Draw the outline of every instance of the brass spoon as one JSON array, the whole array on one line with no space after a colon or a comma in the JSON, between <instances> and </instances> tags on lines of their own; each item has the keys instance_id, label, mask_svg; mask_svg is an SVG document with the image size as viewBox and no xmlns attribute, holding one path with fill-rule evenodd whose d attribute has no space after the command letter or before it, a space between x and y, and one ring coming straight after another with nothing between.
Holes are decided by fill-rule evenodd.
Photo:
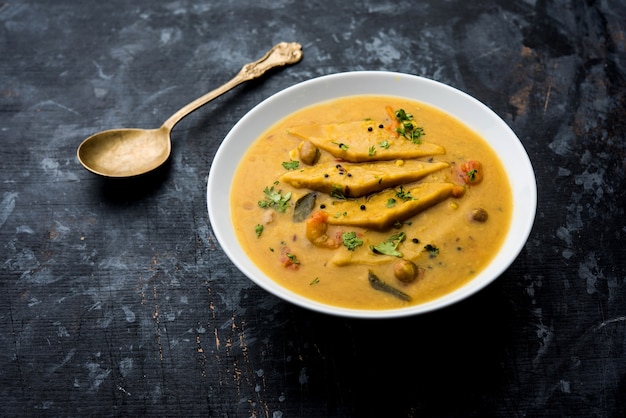
<instances>
[{"instance_id":1,"label":"brass spoon","mask_svg":"<svg viewBox=\"0 0 626 418\"><path fill-rule=\"evenodd\" d=\"M121 129L107 130L93 135L85 139L78 148L77 155L79 162L88 170L96 174L108 177L131 177L146 173L162 165L169 157L171 150L170 132L177 123L190 113L240 84L261 76L267 71L275 67L296 63L301 60L302 54L301 45L297 43L289 43L283 42L276 45L261 58L254 62L246 64L235 77L220 87L200 97L179 110L163 123L159 129Z\"/></svg>"}]
</instances>

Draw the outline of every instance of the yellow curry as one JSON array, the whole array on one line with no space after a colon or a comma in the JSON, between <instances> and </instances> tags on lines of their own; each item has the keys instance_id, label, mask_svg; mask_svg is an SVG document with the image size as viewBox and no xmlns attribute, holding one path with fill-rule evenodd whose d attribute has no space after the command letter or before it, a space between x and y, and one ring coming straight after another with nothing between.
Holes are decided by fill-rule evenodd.
<instances>
[{"instance_id":1,"label":"yellow curry","mask_svg":"<svg viewBox=\"0 0 626 418\"><path fill-rule=\"evenodd\" d=\"M281 285L308 298L331 305L359 309L388 309L423 303L442 296L465 284L480 272L497 253L509 228L512 209L512 196L506 173L496 154L480 136L450 115L429 105L401 98L381 96L355 96L318 104L296 112L280 121L261 135L247 151L236 172L230 198L233 224L242 247L258 267Z\"/></svg>"}]
</instances>

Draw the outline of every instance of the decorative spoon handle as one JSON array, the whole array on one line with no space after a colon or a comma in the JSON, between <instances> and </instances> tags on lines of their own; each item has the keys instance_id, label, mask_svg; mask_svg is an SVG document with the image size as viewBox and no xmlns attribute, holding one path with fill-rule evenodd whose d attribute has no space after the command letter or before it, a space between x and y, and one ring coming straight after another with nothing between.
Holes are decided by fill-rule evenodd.
<instances>
[{"instance_id":1,"label":"decorative spoon handle","mask_svg":"<svg viewBox=\"0 0 626 418\"><path fill-rule=\"evenodd\" d=\"M242 77L246 80L256 78L262 75L268 70L275 67L296 63L301 59L302 55L301 45L297 43L292 43L282 42L276 45L261 58L255 62L244 65L238 75Z\"/></svg>"},{"instance_id":2,"label":"decorative spoon handle","mask_svg":"<svg viewBox=\"0 0 626 418\"><path fill-rule=\"evenodd\" d=\"M302 48L300 44L295 42L289 43L285 42L281 42L268 51L263 57L256 61L251 63L245 64L236 76L221 86L211 91L188 104L179 110L163 123L162 128L170 130L181 120L188 114L242 83L259 77L269 70L276 67L297 63L302 57Z\"/></svg>"}]
</instances>

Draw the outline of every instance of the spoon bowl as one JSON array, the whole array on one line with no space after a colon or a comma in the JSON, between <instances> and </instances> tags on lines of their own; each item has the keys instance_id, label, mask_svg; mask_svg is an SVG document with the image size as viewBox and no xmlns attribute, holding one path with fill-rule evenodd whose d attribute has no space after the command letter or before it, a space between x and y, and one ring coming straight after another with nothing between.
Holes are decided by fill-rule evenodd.
<instances>
[{"instance_id":1,"label":"spoon bowl","mask_svg":"<svg viewBox=\"0 0 626 418\"><path fill-rule=\"evenodd\" d=\"M289 43L281 42L268 51L263 57L254 62L244 65L237 75L225 84L193 101L176 112L157 129L116 129L99 132L85 139L78 148L77 153L78 160L85 168L93 173L107 177L130 177L144 174L157 168L168 160L171 150L171 142L170 133L174 126L187 115L205 104L244 82L259 77L272 68L298 62L302 56L301 45L295 42Z\"/></svg>"},{"instance_id":2,"label":"spoon bowl","mask_svg":"<svg viewBox=\"0 0 626 418\"><path fill-rule=\"evenodd\" d=\"M170 130L164 127L156 129L116 129L99 132L87 138L78 148L78 157L85 168L96 174L111 177L128 177L151 171L163 164L169 157L171 150Z\"/></svg>"}]
</instances>

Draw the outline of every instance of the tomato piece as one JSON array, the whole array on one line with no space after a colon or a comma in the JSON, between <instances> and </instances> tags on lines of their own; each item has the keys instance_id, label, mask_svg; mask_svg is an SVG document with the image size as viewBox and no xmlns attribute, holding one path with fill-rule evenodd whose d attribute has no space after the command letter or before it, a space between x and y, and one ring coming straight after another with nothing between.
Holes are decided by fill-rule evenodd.
<instances>
[{"instance_id":1,"label":"tomato piece","mask_svg":"<svg viewBox=\"0 0 626 418\"><path fill-rule=\"evenodd\" d=\"M481 182L483 178L483 171L482 164L475 160L470 160L460 165L460 171L459 176L465 184L476 184Z\"/></svg>"}]
</instances>

